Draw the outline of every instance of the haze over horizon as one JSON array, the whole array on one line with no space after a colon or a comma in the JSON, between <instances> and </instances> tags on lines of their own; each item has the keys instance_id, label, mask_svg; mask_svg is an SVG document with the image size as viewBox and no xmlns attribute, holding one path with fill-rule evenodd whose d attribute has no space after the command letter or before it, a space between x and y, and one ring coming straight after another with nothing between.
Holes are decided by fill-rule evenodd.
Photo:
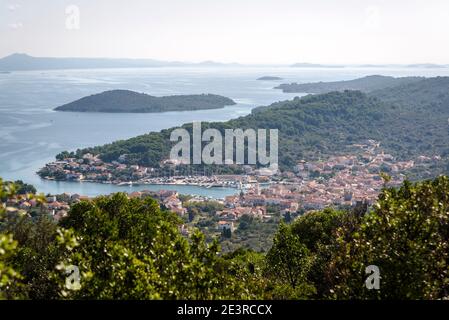
<instances>
[{"instance_id":1,"label":"haze over horizon","mask_svg":"<svg viewBox=\"0 0 449 320\"><path fill-rule=\"evenodd\" d=\"M118 0L99 0L94 2L85 0L61 1L42 0L38 2L22 0L0 0L0 37L3 43L0 47L0 58L18 52L40 57L128 58L191 62L214 61L226 63L259 64L292 64L300 62L327 64L419 64L424 63L449 64L449 45L445 39L445 34L449 28L449 2L442 0L399 0L395 1L377 0L366 1L342 0L337 3L326 0L281 0L273 1L239 0L219 1L193 0L188 2L180 0L155 1L136 0L131 4Z\"/></svg>"},{"instance_id":2,"label":"haze over horizon","mask_svg":"<svg viewBox=\"0 0 449 320\"><path fill-rule=\"evenodd\" d=\"M139 61L153 61L163 66L201 65L201 64L208 65L219 65L254 66L270 66L277 67L275 66L284 67L290 66L305 67L328 67L337 67L364 66L368 67L397 66L405 66L444 67L448 67L449 64L439 64L426 61L406 64L404 63L380 63L376 64L364 63L349 63L345 64L313 62L313 63L306 61L300 61L293 63L251 63L229 62L225 62L214 60L193 61L181 60L173 60L155 59L150 57L140 58L132 57L134 58L124 57L101 57L97 56L87 57L63 56L57 57L45 56L33 56L24 52L16 52L0 57L0 59L15 57L43 59L48 59L79 60L83 59L90 60L105 60L118 61L130 61L134 60Z\"/></svg>"}]
</instances>

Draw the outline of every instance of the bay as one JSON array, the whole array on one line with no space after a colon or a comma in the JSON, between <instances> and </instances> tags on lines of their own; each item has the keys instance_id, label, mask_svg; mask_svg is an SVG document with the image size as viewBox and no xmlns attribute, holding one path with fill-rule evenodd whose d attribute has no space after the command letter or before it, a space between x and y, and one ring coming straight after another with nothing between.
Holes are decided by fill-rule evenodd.
<instances>
[{"instance_id":1,"label":"bay","mask_svg":"<svg viewBox=\"0 0 449 320\"><path fill-rule=\"evenodd\" d=\"M426 69L406 68L398 69L340 68L321 69L309 68L269 67L206 67L188 68L177 68L66 70L15 72L8 74L0 74L0 177L9 180L21 180L34 185L41 192L55 194L65 192L93 196L121 191L177 189L180 193L202 195L219 198L236 193L236 188L206 188L194 186L155 185L135 186L121 186L92 183L59 182L42 180L36 175L36 171L54 158L56 154L62 151L99 145L195 121L224 121L248 114L255 107L293 98L302 94L286 93L272 88L280 83L347 80L363 76L375 74L398 76L420 75L425 76L449 75L449 69ZM221 109L147 114L119 114L54 112L53 108L91 94L114 89L127 89L158 96L181 94L193 94L210 93L222 95L233 99L238 104ZM256 81L261 76L274 76L283 77L282 81Z\"/></svg>"}]
</instances>

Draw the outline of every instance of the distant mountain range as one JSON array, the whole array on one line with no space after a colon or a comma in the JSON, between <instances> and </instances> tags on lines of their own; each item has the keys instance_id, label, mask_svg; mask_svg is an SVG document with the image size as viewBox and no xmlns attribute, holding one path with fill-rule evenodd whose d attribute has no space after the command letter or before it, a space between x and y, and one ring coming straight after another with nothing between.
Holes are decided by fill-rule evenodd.
<instances>
[{"instance_id":1,"label":"distant mountain range","mask_svg":"<svg viewBox=\"0 0 449 320\"><path fill-rule=\"evenodd\" d=\"M174 61L165 61L150 59L128 59L106 58L65 58L43 57L35 57L21 53L15 53L0 59L0 72L38 70L77 69L117 68L142 68L165 67L223 67L244 66L261 67L265 66L276 67L315 68L343 68L347 67L370 68L391 68L395 67L414 68L447 68L449 65L443 65L427 63L421 64L399 65L376 65L372 64L358 65L339 65L325 64L303 63L296 63L292 65L270 64L253 64L249 65L234 63L224 63L212 61L205 61L197 63Z\"/></svg>"},{"instance_id":2,"label":"distant mountain range","mask_svg":"<svg viewBox=\"0 0 449 320\"><path fill-rule=\"evenodd\" d=\"M70 69L86 69L109 68L142 68L165 67L183 67L196 66L200 67L221 66L234 66L238 64L227 64L211 61L206 61L198 63L189 63L173 61L162 61L150 59L124 59L102 58L64 58L42 57L35 57L25 54L16 53L0 59L0 71L16 71L39 70Z\"/></svg>"},{"instance_id":3,"label":"distant mountain range","mask_svg":"<svg viewBox=\"0 0 449 320\"><path fill-rule=\"evenodd\" d=\"M161 97L152 96L142 93L126 90L112 90L88 96L56 108L55 111L84 112L122 113L155 113L173 111L188 111L210 109L216 109L231 105L236 105L234 101L226 97L211 94L191 95L177 95Z\"/></svg>"}]
</instances>

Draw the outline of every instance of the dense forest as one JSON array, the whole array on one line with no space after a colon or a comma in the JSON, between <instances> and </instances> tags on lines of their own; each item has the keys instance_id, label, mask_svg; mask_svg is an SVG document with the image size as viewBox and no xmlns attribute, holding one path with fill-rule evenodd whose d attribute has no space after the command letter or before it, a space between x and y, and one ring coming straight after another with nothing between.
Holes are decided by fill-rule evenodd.
<instances>
[{"instance_id":1,"label":"dense forest","mask_svg":"<svg viewBox=\"0 0 449 320\"><path fill-rule=\"evenodd\" d=\"M174 111L187 111L207 109L216 109L235 104L233 100L222 96L210 94L192 95L179 95L159 97L151 96L143 93L139 93L127 90L113 90L89 96L61 106L54 109L57 111L85 112L133 113L152 113Z\"/></svg>"},{"instance_id":2,"label":"dense forest","mask_svg":"<svg viewBox=\"0 0 449 320\"><path fill-rule=\"evenodd\" d=\"M400 188L384 188L374 206L370 209L363 203L349 210L339 211L330 208L309 213L288 223L281 222L270 250L264 254L240 248L224 255L216 241L207 242L200 230L185 238L178 230L179 218L172 213L161 209L154 199L130 199L122 193L81 202L72 206L68 215L58 223L46 214L34 216L7 213L4 208L5 199L16 197L13 184L0 182L0 299L429 299L448 299L449 279L447 272L449 260L449 177L440 177L435 180L416 183L405 182ZM367 276L364 269L371 265L378 266L380 273L380 290L368 290L365 284ZM75 265L79 270L79 282L73 282L68 273Z\"/></svg>"},{"instance_id":3,"label":"dense forest","mask_svg":"<svg viewBox=\"0 0 449 320\"><path fill-rule=\"evenodd\" d=\"M379 137L366 129L370 128L377 133L381 130L382 120L388 121L385 116L387 108L377 99L368 97L360 92L350 91L342 93L337 92L319 96L311 96L275 104L260 112L255 112L250 115L226 122L202 123L202 129L215 128L224 133L224 129L235 128L250 128L279 129L280 165L285 168L295 165L295 160L344 150L346 145L362 139ZM169 140L172 129L167 129L157 133L151 133L123 141L118 141L104 146L80 150L76 153L79 156L88 152L101 155L102 159L106 161L116 160L123 154L127 154L127 163L157 167L160 161L168 158L172 144ZM191 132L192 124L187 124L182 126ZM65 157L68 153L62 153L58 158ZM375 128L378 123L380 128Z\"/></svg>"},{"instance_id":4,"label":"dense forest","mask_svg":"<svg viewBox=\"0 0 449 320\"><path fill-rule=\"evenodd\" d=\"M216 128L222 131L229 128L279 129L279 162L282 170L291 170L300 159L312 160L322 157L347 152L352 144L362 142L367 139L373 139L379 141L384 150L400 159L410 160L420 155L439 155L443 157L439 167L433 168L430 174L447 172L447 157L449 153L448 133L449 103L449 77L423 79L416 83L398 86L366 94L359 91L332 92L325 94L308 96L287 101L278 102L266 107L257 108L249 115L225 122L218 123L202 123L202 129ZM172 144L169 140L172 129L168 129L97 147L78 150L72 153L66 152L59 154L57 158L64 158L70 155L78 157L88 152L99 154L104 161L117 160L121 155L127 154L127 163L155 167L159 167L161 161L168 158ZM187 124L183 127L191 131L192 124Z\"/></svg>"}]
</instances>

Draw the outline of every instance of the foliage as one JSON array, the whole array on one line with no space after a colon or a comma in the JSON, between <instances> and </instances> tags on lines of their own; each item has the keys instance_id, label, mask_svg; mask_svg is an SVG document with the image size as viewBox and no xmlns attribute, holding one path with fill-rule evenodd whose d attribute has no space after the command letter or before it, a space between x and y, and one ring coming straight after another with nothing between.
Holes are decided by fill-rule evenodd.
<instances>
[{"instance_id":1,"label":"foliage","mask_svg":"<svg viewBox=\"0 0 449 320\"><path fill-rule=\"evenodd\" d=\"M17 247L17 243L10 234L0 232L0 300L5 299L10 299L19 298L21 296L13 294L15 290L20 287L20 283L21 275L10 265L9 261L14 254ZM1 225L1 221L6 214L4 209L3 200L6 197L11 197L15 195L16 187L10 183L5 184L0 177L0 227Z\"/></svg>"},{"instance_id":2,"label":"foliage","mask_svg":"<svg viewBox=\"0 0 449 320\"><path fill-rule=\"evenodd\" d=\"M399 189L389 188L383 190L378 201L371 210L366 211L367 205L363 204L347 212L330 209L306 214L290 225L281 225L273 245L272 252L267 255L267 261L278 268L272 271L273 276L277 275L284 285L289 285L292 289L299 282L290 279L300 279L304 285L311 284L316 291L311 297L330 299L443 299L448 297L449 225L448 207L449 177L440 177L435 180L416 183L405 182ZM380 290L368 290L365 286L366 275L365 268L371 265L379 266L381 277ZM299 260L307 251L312 258L310 266L300 262L296 263L297 269L292 262L295 252Z\"/></svg>"},{"instance_id":3,"label":"foliage","mask_svg":"<svg viewBox=\"0 0 449 320\"><path fill-rule=\"evenodd\" d=\"M68 297L95 299L204 299L231 298L230 291L240 284L224 272L216 272L220 262L217 243L205 244L204 235L196 231L188 241L179 232L177 226L180 221L173 213L160 210L157 202L149 198L144 200L127 198L125 194L117 194L111 197L101 197L89 203L83 202L73 207L69 215L61 224L66 229L72 229L77 244L67 256L64 265L77 265L82 273L82 286L79 291L67 293ZM247 298L245 292L241 292L238 298ZM60 244L72 243L65 238Z\"/></svg>"},{"instance_id":4,"label":"foliage","mask_svg":"<svg viewBox=\"0 0 449 320\"><path fill-rule=\"evenodd\" d=\"M345 239L341 237L337 240L343 251L351 255L344 260L342 255L336 262L338 273L342 282L335 286L336 297L357 298L410 299L442 299L448 296L449 277L448 273L449 249L449 217L448 212L449 200L448 196L449 186L449 179L445 177L440 177L433 181L426 181L413 184L406 181L400 189L385 189L371 212L365 216L361 224L353 233L353 239ZM361 281L364 268L368 265L376 265L380 268L381 276L381 290L375 293L369 292L354 284Z\"/></svg>"},{"instance_id":5,"label":"foliage","mask_svg":"<svg viewBox=\"0 0 449 320\"><path fill-rule=\"evenodd\" d=\"M25 183L21 180L18 180L14 182L15 187L16 186L18 195L35 194L37 193L37 191L35 187L33 185Z\"/></svg>"},{"instance_id":6,"label":"foliage","mask_svg":"<svg viewBox=\"0 0 449 320\"><path fill-rule=\"evenodd\" d=\"M12 299L20 297L12 294L12 293L17 285L16 281L20 280L21 278L20 274L15 271L7 262L16 249L17 244L10 235L0 234L0 300L5 299Z\"/></svg>"},{"instance_id":7,"label":"foliage","mask_svg":"<svg viewBox=\"0 0 449 320\"><path fill-rule=\"evenodd\" d=\"M76 204L58 226L44 214L33 218L26 215L6 215L2 204L0 226L0 298L53 299L444 299L448 298L449 282L448 270L449 254L449 177L442 176L434 180L412 183L407 181L399 188L384 188L377 202L370 209L365 202L349 210L327 209L304 214L288 224L281 221L272 241L272 245L266 254L243 248L245 244L222 253L216 241L208 242L203 234L197 230L188 238L181 235L177 227L183 222L174 214L160 209L158 203L152 199L130 199L122 193ZM236 239L259 233L259 237L269 238L266 234L256 230L259 223L275 227L281 219L277 217L276 223L262 222L256 219L247 224L248 229L236 231L222 243L227 246ZM366 277L365 268L370 265L378 266L380 270L380 290L368 290L365 286ZM78 266L81 274L80 287L74 290L66 285L68 266ZM14 195L14 185L0 183L0 199Z\"/></svg>"},{"instance_id":8,"label":"foliage","mask_svg":"<svg viewBox=\"0 0 449 320\"><path fill-rule=\"evenodd\" d=\"M234 280L237 285L234 288L234 296L237 297L242 296L242 294L251 299L270 299L274 297L270 291L270 281L265 277L264 270L266 265L265 256L250 249L240 248L232 252L223 255L220 267L228 273ZM241 290L241 292L236 292L236 290Z\"/></svg>"},{"instance_id":9,"label":"foliage","mask_svg":"<svg viewBox=\"0 0 449 320\"><path fill-rule=\"evenodd\" d=\"M262 252L266 253L271 247L273 238L276 233L280 219L277 215L267 220L255 219L247 215L243 215L239 220L238 228L232 234L231 238L222 240L220 244L224 253L232 252L241 248Z\"/></svg>"},{"instance_id":10,"label":"foliage","mask_svg":"<svg viewBox=\"0 0 449 320\"><path fill-rule=\"evenodd\" d=\"M313 287L308 284L306 277L313 262L313 258L306 247L286 224L281 223L278 232L274 238L272 247L268 253L266 258L267 262L267 273L277 280L274 281L280 283L275 286L275 294L284 299L292 298L297 299L305 298L313 291Z\"/></svg>"},{"instance_id":11,"label":"foliage","mask_svg":"<svg viewBox=\"0 0 449 320\"><path fill-rule=\"evenodd\" d=\"M220 211L224 209L224 205L216 201L210 200L211 201L206 201L196 202L192 201L190 202L184 203L184 205L188 210L192 210L196 212L202 212L206 213L213 214L218 211Z\"/></svg>"},{"instance_id":12,"label":"foliage","mask_svg":"<svg viewBox=\"0 0 449 320\"><path fill-rule=\"evenodd\" d=\"M32 218L28 215L14 216L6 218L3 222L0 232L9 233L16 241L18 245L15 251L14 256L9 259L9 264L21 274L23 286L15 293L25 298L42 300L55 299L59 297L59 291L53 276L54 269L61 257L62 253L56 242L57 226L55 221L46 214L41 214L35 218Z\"/></svg>"}]
</instances>

